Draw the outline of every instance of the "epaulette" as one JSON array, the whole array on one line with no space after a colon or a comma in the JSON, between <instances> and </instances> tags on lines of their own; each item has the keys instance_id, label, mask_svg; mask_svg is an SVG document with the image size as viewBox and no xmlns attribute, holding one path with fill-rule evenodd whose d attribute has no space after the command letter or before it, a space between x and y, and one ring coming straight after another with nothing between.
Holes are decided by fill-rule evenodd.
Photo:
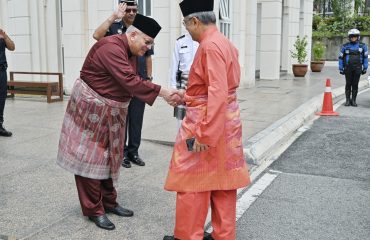
<instances>
[{"instance_id":1,"label":"epaulette","mask_svg":"<svg viewBox=\"0 0 370 240\"><path fill-rule=\"evenodd\" d=\"M185 35L183 35L178 38L177 39L177 40L181 39L185 37Z\"/></svg>"},{"instance_id":2,"label":"epaulette","mask_svg":"<svg viewBox=\"0 0 370 240\"><path fill-rule=\"evenodd\" d=\"M111 24L117 24L121 23L122 20L121 19L117 19Z\"/></svg>"}]
</instances>

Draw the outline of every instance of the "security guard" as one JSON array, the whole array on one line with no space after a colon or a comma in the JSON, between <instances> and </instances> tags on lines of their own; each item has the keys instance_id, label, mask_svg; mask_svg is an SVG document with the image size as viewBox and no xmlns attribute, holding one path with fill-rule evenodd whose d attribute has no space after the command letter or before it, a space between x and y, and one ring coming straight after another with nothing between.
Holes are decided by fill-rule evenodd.
<instances>
[{"instance_id":1,"label":"security guard","mask_svg":"<svg viewBox=\"0 0 370 240\"><path fill-rule=\"evenodd\" d=\"M126 123L126 125L124 155L122 166L126 168L131 168L131 162L140 166L145 166L145 162L139 157L138 151L141 141L141 134L145 107L145 103L135 97L133 97L129 105ZM104 21L95 31L93 37L97 40L101 39L102 37L125 33L127 29L133 22L138 10L137 2L134 0L120 0L120 3L118 7L107 20ZM137 67L139 75L144 79L152 81L152 57L150 56L154 54L153 48L145 53L145 55L137 58Z\"/></svg>"},{"instance_id":2,"label":"security guard","mask_svg":"<svg viewBox=\"0 0 370 240\"><path fill-rule=\"evenodd\" d=\"M194 57L200 43L193 41L189 33L185 33L187 34L183 35L176 40L175 47L173 53L172 65L171 70L171 87L181 90L185 90L187 85L190 69L193 62ZM178 127L180 127L182 120L185 116L186 110L184 105L178 105L174 110L174 117L176 117L178 121Z\"/></svg>"},{"instance_id":3,"label":"security guard","mask_svg":"<svg viewBox=\"0 0 370 240\"><path fill-rule=\"evenodd\" d=\"M345 89L346 101L345 106L351 106L357 107L356 99L358 91L358 85L361 74L365 74L367 70L368 66L368 49L366 44L360 42L360 31L356 29L351 29L348 33L349 42L345 43L342 47L339 54L339 68L340 74L345 75L346 81ZM351 94L352 89L352 99L350 98Z\"/></svg>"},{"instance_id":4,"label":"security guard","mask_svg":"<svg viewBox=\"0 0 370 240\"><path fill-rule=\"evenodd\" d=\"M7 74L6 69L7 71L7 62L5 53L5 49L12 51L16 50L15 49L15 44L5 32L4 30L0 28L0 136L8 137L13 136L11 132L6 130L3 126L4 118L4 113L5 103L7 95Z\"/></svg>"}]
</instances>

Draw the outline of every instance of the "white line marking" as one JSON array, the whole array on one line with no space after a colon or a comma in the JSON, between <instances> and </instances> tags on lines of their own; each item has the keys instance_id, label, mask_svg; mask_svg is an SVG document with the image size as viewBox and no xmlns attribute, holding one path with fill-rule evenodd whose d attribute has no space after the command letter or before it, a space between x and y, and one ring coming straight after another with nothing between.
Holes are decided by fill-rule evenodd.
<instances>
[{"instance_id":1,"label":"white line marking","mask_svg":"<svg viewBox=\"0 0 370 240\"><path fill-rule=\"evenodd\" d=\"M280 173L273 173L269 172L265 174L264 174L256 183L252 185L250 189L242 195L242 197L237 200L237 204L236 221L237 221L252 204L263 192L275 179L278 175Z\"/></svg>"},{"instance_id":2,"label":"white line marking","mask_svg":"<svg viewBox=\"0 0 370 240\"><path fill-rule=\"evenodd\" d=\"M236 222L241 217L252 204L263 192L275 179L281 172L275 171L270 171L266 173L256 182L237 200L236 213ZM212 232L212 226L210 226L211 217L210 211L208 212L207 221L207 225L205 226L209 226L206 230L208 232Z\"/></svg>"}]
</instances>

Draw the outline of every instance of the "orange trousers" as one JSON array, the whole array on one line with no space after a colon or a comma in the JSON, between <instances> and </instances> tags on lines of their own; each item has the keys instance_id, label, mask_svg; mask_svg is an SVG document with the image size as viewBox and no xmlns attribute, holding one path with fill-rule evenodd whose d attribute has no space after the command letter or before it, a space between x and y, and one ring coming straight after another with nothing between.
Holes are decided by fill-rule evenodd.
<instances>
[{"instance_id":1,"label":"orange trousers","mask_svg":"<svg viewBox=\"0 0 370 240\"><path fill-rule=\"evenodd\" d=\"M236 204L237 190L228 190L226 191L213 191L189 193L178 192L176 202L176 220L174 233L175 239L186 240L202 240L203 238L205 221L207 216L209 206L211 205L212 221L211 220L213 229L212 236L215 240L236 240Z\"/></svg>"}]
</instances>

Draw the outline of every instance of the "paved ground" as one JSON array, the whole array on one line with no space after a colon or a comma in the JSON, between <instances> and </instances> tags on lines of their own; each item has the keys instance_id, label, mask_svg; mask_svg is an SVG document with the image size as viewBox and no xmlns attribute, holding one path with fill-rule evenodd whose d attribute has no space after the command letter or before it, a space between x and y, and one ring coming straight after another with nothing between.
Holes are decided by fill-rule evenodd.
<instances>
[{"instance_id":1,"label":"paved ground","mask_svg":"<svg viewBox=\"0 0 370 240\"><path fill-rule=\"evenodd\" d=\"M10 138L0 138L0 212L0 235L15 236L20 239L128 239L160 239L165 234L172 233L174 221L174 193L164 192L163 187L172 147L165 145L174 141L176 133L176 122L172 115L172 109L160 99L151 107L147 107L145 115L143 134L144 139L140 151L141 156L146 160L147 166L122 169L118 190L119 202L135 211L135 217L122 219L115 216L110 216L117 227L116 231L110 232L99 229L82 217L73 178L71 174L56 166L55 162L60 128L67 101L49 104L43 98L33 97L18 97L7 102L5 115L7 128L13 132L14 136ZM258 80L254 88L238 90L243 124L243 136L244 142L293 111L316 95L322 94L325 88L325 78L331 77L333 88L344 86L344 78L337 73L336 67L327 66L322 73L311 73L305 78L294 78L288 74L277 81Z\"/></svg>"},{"instance_id":2,"label":"paved ground","mask_svg":"<svg viewBox=\"0 0 370 240\"><path fill-rule=\"evenodd\" d=\"M370 90L358 96L358 108L342 106L337 110L341 113L339 117L324 117L315 121L314 125L294 142L268 169L267 174L273 174L276 178L272 182L238 221L238 239L263 240L293 240L297 239L306 240L362 240L369 239L370 233L370 210L369 206L370 196L370 127L369 123L370 113Z\"/></svg>"}]
</instances>

